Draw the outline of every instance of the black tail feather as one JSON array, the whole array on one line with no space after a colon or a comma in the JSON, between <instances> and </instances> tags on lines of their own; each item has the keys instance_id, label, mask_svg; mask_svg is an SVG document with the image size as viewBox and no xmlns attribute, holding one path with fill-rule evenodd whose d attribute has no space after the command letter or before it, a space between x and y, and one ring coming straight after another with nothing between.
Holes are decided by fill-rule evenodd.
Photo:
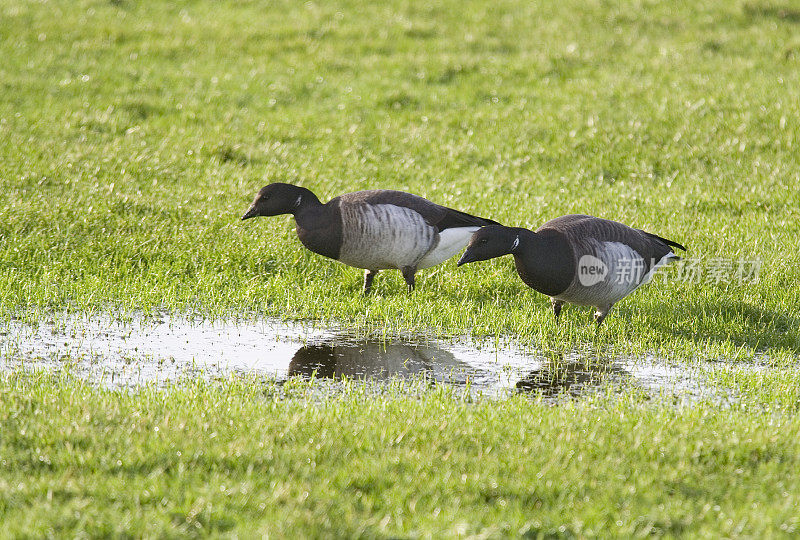
<instances>
[{"instance_id":1,"label":"black tail feather","mask_svg":"<svg viewBox=\"0 0 800 540\"><path fill-rule=\"evenodd\" d=\"M648 236L658 240L669 246L677 248L686 252L686 248L682 245L676 242L648 232L642 231Z\"/></svg>"},{"instance_id":2,"label":"black tail feather","mask_svg":"<svg viewBox=\"0 0 800 540\"><path fill-rule=\"evenodd\" d=\"M447 212L443 219L436 224L440 231L450 228L473 226L502 225L501 224L493 220L472 215L455 209L447 208Z\"/></svg>"}]
</instances>

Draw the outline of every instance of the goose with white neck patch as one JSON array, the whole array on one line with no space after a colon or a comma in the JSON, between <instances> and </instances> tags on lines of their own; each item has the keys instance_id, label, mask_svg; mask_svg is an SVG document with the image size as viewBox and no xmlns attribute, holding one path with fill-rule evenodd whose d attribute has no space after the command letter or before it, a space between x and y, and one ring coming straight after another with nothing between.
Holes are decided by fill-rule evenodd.
<instances>
[{"instance_id":1,"label":"goose with white neck patch","mask_svg":"<svg viewBox=\"0 0 800 540\"><path fill-rule=\"evenodd\" d=\"M566 215L547 222L534 232L528 229L493 225L481 228L473 236L458 265L513 254L518 274L526 285L551 297L554 314L557 321L564 303L592 306L596 308L595 318L598 328L614 304L651 279L656 269L670 261L679 260L672 248L686 249L678 243L617 222L585 215Z\"/></svg>"},{"instance_id":2,"label":"goose with white neck patch","mask_svg":"<svg viewBox=\"0 0 800 540\"><path fill-rule=\"evenodd\" d=\"M436 204L424 198L405 192L383 189L354 192L338 196L323 204L309 189L286 183L271 183L259 191L242 220L258 216L293 215L297 225L296 231L302 244L313 252L339 261L350 266L365 269L364 294L369 294L375 274L384 269L400 269L410 291L414 287L417 270L437 265L454 256L467 244L472 234L481 227L498 223L492 220L475 216Z\"/></svg>"}]
</instances>

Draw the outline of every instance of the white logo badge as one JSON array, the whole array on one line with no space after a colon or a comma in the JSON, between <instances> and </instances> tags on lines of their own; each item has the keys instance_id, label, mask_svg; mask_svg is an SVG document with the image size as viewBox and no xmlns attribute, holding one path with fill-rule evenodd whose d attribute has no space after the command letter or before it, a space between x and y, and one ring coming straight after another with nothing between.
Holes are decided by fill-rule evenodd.
<instances>
[{"instance_id":1,"label":"white logo badge","mask_svg":"<svg viewBox=\"0 0 800 540\"><path fill-rule=\"evenodd\" d=\"M578 262L578 279L582 286L591 286L603 281L608 273L608 267L603 261L591 255L583 255Z\"/></svg>"}]
</instances>

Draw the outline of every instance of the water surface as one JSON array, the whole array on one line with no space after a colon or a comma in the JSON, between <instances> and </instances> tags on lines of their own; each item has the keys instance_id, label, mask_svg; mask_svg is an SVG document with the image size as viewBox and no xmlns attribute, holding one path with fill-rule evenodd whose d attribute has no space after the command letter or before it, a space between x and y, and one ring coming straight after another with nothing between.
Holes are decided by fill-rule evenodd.
<instances>
[{"instance_id":1,"label":"water surface","mask_svg":"<svg viewBox=\"0 0 800 540\"><path fill-rule=\"evenodd\" d=\"M206 320L172 316L118 318L105 315L93 316L60 315L31 326L15 320L0 327L0 356L3 370L38 367L67 369L94 382L109 386L133 386L146 383L167 384L182 377L210 377L235 373L258 373L281 379L292 377L326 379L366 379L377 381L424 378L434 384L448 384L499 397L516 392L541 393L545 398L576 397L599 391L633 386L653 394L666 394L683 399L710 397L719 392L706 388L700 368L675 365L653 358L603 358L595 354L570 353L548 354L508 342L480 341L471 339L445 340L422 336L405 336L382 339L358 337L346 328L265 319L255 322L230 319Z\"/></svg>"}]
</instances>

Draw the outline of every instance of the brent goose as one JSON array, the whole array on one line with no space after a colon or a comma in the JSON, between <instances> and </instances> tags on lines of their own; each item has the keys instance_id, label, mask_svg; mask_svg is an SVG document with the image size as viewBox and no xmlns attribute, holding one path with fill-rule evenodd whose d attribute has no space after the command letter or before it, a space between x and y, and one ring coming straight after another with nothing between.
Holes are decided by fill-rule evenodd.
<instances>
[{"instance_id":1,"label":"brent goose","mask_svg":"<svg viewBox=\"0 0 800 540\"><path fill-rule=\"evenodd\" d=\"M599 327L614 303L627 296L639 286L649 281L657 268L678 258L671 247L686 249L676 242L616 222L585 215L566 215L547 222L534 232L527 229L492 225L482 228L474 234L458 265L513 254L518 274L526 285L551 297L552 305L556 321L565 302L596 307L595 319Z\"/></svg>"},{"instance_id":2,"label":"brent goose","mask_svg":"<svg viewBox=\"0 0 800 540\"><path fill-rule=\"evenodd\" d=\"M467 244L472 233L480 228L498 222L474 216L436 204L424 198L404 192L389 190L373 190L350 193L339 196L324 204L308 189L287 183L273 183L261 188L242 220L258 216L293 214L297 225L296 231L302 244L311 251L354 267L365 269L364 294L369 294L373 280L378 271L385 269L400 269L410 291L414 287L416 270L436 265L452 257Z\"/></svg>"}]
</instances>

